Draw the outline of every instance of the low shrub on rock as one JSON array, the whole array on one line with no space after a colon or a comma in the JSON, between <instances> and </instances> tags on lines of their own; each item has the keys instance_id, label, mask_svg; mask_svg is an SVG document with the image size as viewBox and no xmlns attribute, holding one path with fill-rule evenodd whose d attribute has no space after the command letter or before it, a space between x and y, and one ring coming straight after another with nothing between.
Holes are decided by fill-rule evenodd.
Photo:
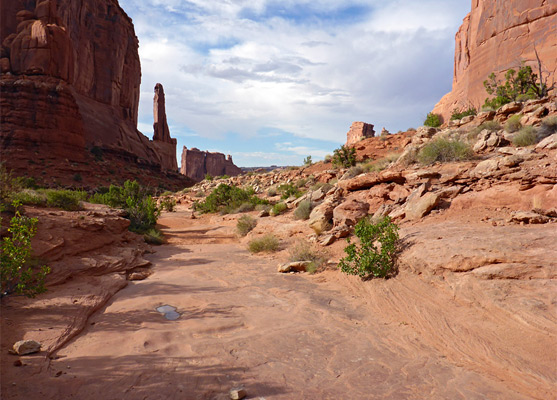
<instances>
[{"instance_id":1,"label":"low shrub on rock","mask_svg":"<svg viewBox=\"0 0 557 400\"><path fill-rule=\"evenodd\" d=\"M334 153L331 160L334 167L341 168L349 168L355 165L357 160L356 159L356 152L355 148L342 145L340 148L334 150Z\"/></svg>"},{"instance_id":2,"label":"low shrub on rock","mask_svg":"<svg viewBox=\"0 0 557 400\"><path fill-rule=\"evenodd\" d=\"M536 129L531 126L525 126L513 137L512 142L514 146L519 147L524 147L536 144L537 142L537 138Z\"/></svg>"},{"instance_id":3,"label":"low shrub on rock","mask_svg":"<svg viewBox=\"0 0 557 400\"><path fill-rule=\"evenodd\" d=\"M257 220L252 217L248 215L243 215L238 219L237 223L236 228L240 236L246 236L249 232L255 228L257 224Z\"/></svg>"},{"instance_id":4,"label":"low shrub on rock","mask_svg":"<svg viewBox=\"0 0 557 400\"><path fill-rule=\"evenodd\" d=\"M287 210L287 206L286 204L281 202L276 204L271 208L270 213L272 216L276 216L281 214Z\"/></svg>"},{"instance_id":5,"label":"low shrub on rock","mask_svg":"<svg viewBox=\"0 0 557 400\"><path fill-rule=\"evenodd\" d=\"M60 208L67 211L73 211L80 210L81 208L80 202L86 200L87 196L86 192L82 191L60 190L49 189L45 191L46 199L47 206L52 207Z\"/></svg>"},{"instance_id":6,"label":"low shrub on rock","mask_svg":"<svg viewBox=\"0 0 557 400\"><path fill-rule=\"evenodd\" d=\"M265 252L274 252L279 250L280 243L278 238L272 234L268 234L260 238L255 239L249 242L248 247L250 252L254 253Z\"/></svg>"},{"instance_id":7,"label":"low shrub on rock","mask_svg":"<svg viewBox=\"0 0 557 400\"><path fill-rule=\"evenodd\" d=\"M326 257L318 252L312 249L311 244L304 240L297 241L293 247L289 249L289 262L304 261L308 261L311 263L306 266L306 272L312 274L316 272L321 267L326 263Z\"/></svg>"},{"instance_id":8,"label":"low shrub on rock","mask_svg":"<svg viewBox=\"0 0 557 400\"><path fill-rule=\"evenodd\" d=\"M521 129L522 125L520 121L523 115L517 114L510 117L505 124L505 131L510 132L508 133L513 133Z\"/></svg>"},{"instance_id":9,"label":"low shrub on rock","mask_svg":"<svg viewBox=\"0 0 557 400\"><path fill-rule=\"evenodd\" d=\"M235 210L244 203L252 203L254 206L258 204L267 204L267 201L259 198L255 195L255 191L251 188L245 190L238 187L225 184L221 184L210 193L203 202L198 202L194 203L194 210L204 213L214 213L218 212L225 213L229 213Z\"/></svg>"},{"instance_id":10,"label":"low shrub on rock","mask_svg":"<svg viewBox=\"0 0 557 400\"><path fill-rule=\"evenodd\" d=\"M557 115L546 117L546 118L542 120L542 124L537 130L537 140L540 141L547 137L557 133Z\"/></svg>"},{"instance_id":11,"label":"low shrub on rock","mask_svg":"<svg viewBox=\"0 0 557 400\"><path fill-rule=\"evenodd\" d=\"M473 158L473 152L470 145L459 140L449 140L440 138L432 141L425 145L419 152L417 157L419 162L423 164L431 164L437 161L442 162L467 160Z\"/></svg>"},{"instance_id":12,"label":"low shrub on rock","mask_svg":"<svg viewBox=\"0 0 557 400\"><path fill-rule=\"evenodd\" d=\"M307 200L304 200L299 203L295 211L294 212L294 218L297 220L305 220L309 219L309 216L311 213L312 208L311 201Z\"/></svg>"},{"instance_id":13,"label":"low shrub on rock","mask_svg":"<svg viewBox=\"0 0 557 400\"><path fill-rule=\"evenodd\" d=\"M398 252L398 242L399 238L397 225L393 223L389 217L385 217L375 224L366 219L361 220L355 227L355 234L359 239L359 244L351 243L350 237L347 240L349 245L344 250L347 256L341 259L339 265L342 272L353 275L357 275L363 279L367 279L375 277L385 278L394 272L395 268L395 264Z\"/></svg>"},{"instance_id":14,"label":"low shrub on rock","mask_svg":"<svg viewBox=\"0 0 557 400\"><path fill-rule=\"evenodd\" d=\"M436 128L442 125L442 117L439 115L432 112L431 112L429 113L428 113L425 120L423 124L425 126L432 127Z\"/></svg>"}]
</instances>

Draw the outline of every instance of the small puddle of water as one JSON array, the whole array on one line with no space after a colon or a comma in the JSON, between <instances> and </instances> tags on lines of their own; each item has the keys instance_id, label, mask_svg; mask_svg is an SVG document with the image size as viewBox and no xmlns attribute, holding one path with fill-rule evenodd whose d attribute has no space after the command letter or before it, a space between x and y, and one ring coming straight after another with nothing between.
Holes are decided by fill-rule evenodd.
<instances>
[{"instance_id":1,"label":"small puddle of water","mask_svg":"<svg viewBox=\"0 0 557 400\"><path fill-rule=\"evenodd\" d=\"M177 312L175 307L168 305L164 305L156 308L156 311L162 313L167 320L177 320L180 316L181 315Z\"/></svg>"}]
</instances>

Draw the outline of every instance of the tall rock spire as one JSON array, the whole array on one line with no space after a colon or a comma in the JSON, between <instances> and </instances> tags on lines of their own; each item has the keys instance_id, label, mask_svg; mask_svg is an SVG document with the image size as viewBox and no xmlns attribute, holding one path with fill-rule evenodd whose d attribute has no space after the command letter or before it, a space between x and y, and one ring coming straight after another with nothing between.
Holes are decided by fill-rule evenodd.
<instances>
[{"instance_id":1,"label":"tall rock spire","mask_svg":"<svg viewBox=\"0 0 557 400\"><path fill-rule=\"evenodd\" d=\"M162 84L157 83L155 87L154 103L153 107L154 117L154 135L153 140L160 141L168 143L172 143L167 122L165 107L165 97L164 90Z\"/></svg>"}]
</instances>

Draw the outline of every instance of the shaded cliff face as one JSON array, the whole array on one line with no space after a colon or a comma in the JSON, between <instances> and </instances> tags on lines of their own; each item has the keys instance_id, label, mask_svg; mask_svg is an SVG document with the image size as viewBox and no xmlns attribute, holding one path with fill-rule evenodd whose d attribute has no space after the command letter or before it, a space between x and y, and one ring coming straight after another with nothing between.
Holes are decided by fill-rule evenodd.
<instances>
[{"instance_id":1,"label":"shaded cliff face","mask_svg":"<svg viewBox=\"0 0 557 400\"><path fill-rule=\"evenodd\" d=\"M483 86L483 82L491 72L495 72L498 77L502 77L509 68L517 69L522 61L531 66L538 74L534 45L537 50L543 66L544 75L549 75L549 83L554 82L557 70L557 3L553 1L539 0L508 0L504 1L488 0L472 0L472 12L467 15L455 37L455 53L453 87L451 92L444 96L432 111L443 115L447 121L453 109L457 108L461 109L473 105L477 108L482 106L487 95Z\"/></svg>"},{"instance_id":2,"label":"shaded cliff face","mask_svg":"<svg viewBox=\"0 0 557 400\"><path fill-rule=\"evenodd\" d=\"M141 71L138 53L138 40L131 20L115 0L1 0L1 44L2 92L10 95L2 97L2 123L0 141L7 157L29 158L26 149L41 146L40 151L74 160L81 160L88 147L97 146L132 161L177 170L176 155L166 151L162 155L156 145L159 138L151 141L137 130L137 124ZM41 88L44 82L59 89L54 91ZM171 139L160 140L166 144Z\"/></svg>"},{"instance_id":3,"label":"shaded cliff face","mask_svg":"<svg viewBox=\"0 0 557 400\"><path fill-rule=\"evenodd\" d=\"M225 155L221 153L213 153L205 151L201 151L196 148L189 149L184 146L181 159L181 174L185 175L195 181L201 181L208 174L214 177L225 175L232 176L236 176L242 173L241 169L234 164L230 155L225 158Z\"/></svg>"}]
</instances>

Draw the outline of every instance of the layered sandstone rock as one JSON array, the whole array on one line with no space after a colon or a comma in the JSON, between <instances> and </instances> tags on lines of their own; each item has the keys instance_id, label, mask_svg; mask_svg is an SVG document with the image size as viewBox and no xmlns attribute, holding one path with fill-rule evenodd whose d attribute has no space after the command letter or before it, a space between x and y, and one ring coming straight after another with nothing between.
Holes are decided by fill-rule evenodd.
<instances>
[{"instance_id":1,"label":"layered sandstone rock","mask_svg":"<svg viewBox=\"0 0 557 400\"><path fill-rule=\"evenodd\" d=\"M201 181L208 174L214 177L223 175L234 176L241 174L242 170L234 164L230 155L225 158L224 154L213 152L201 151L196 148L189 149L184 146L181 159L181 173L196 181Z\"/></svg>"},{"instance_id":2,"label":"layered sandstone rock","mask_svg":"<svg viewBox=\"0 0 557 400\"><path fill-rule=\"evenodd\" d=\"M158 151L157 152L160 157L160 161L161 167L165 170L177 171L178 169L176 157L176 139L171 138L168 126L165 108L165 97L163 85L158 82L155 87L154 106L154 123L153 125L154 129L153 144Z\"/></svg>"},{"instance_id":3,"label":"layered sandstone rock","mask_svg":"<svg viewBox=\"0 0 557 400\"><path fill-rule=\"evenodd\" d=\"M12 157L29 158L28 147L44 153L63 155L70 160L81 160L87 147L97 146L135 162L159 166L163 169L176 169L175 152L172 160L168 160L170 153L153 144L157 142L168 143L169 137L152 142L137 130L138 109L141 74L137 37L131 20L120 7L117 0L11 0L0 2L1 20L1 42L0 67L2 71L2 92L10 94L2 97L2 122L0 137L3 153L9 162ZM51 86L63 88L64 92L38 89L44 81ZM34 85L33 93L29 89Z\"/></svg>"},{"instance_id":4,"label":"layered sandstone rock","mask_svg":"<svg viewBox=\"0 0 557 400\"><path fill-rule=\"evenodd\" d=\"M549 76L549 84L555 81L557 69L557 2L541 0L510 0L502 2L493 0L473 0L471 13L466 16L456 36L453 86L452 91L442 98L433 111L442 115L447 121L455 108L462 109L472 105L479 109L487 96L483 83L491 72L495 72L498 77L502 78L505 72L511 68L518 69L522 60L539 74L535 52L536 48L542 63L544 76Z\"/></svg>"},{"instance_id":5,"label":"layered sandstone rock","mask_svg":"<svg viewBox=\"0 0 557 400\"><path fill-rule=\"evenodd\" d=\"M361 140L367 138L375 136L374 125L361 122L353 122L347 134L347 139L346 146L350 146L355 144Z\"/></svg>"}]
</instances>

